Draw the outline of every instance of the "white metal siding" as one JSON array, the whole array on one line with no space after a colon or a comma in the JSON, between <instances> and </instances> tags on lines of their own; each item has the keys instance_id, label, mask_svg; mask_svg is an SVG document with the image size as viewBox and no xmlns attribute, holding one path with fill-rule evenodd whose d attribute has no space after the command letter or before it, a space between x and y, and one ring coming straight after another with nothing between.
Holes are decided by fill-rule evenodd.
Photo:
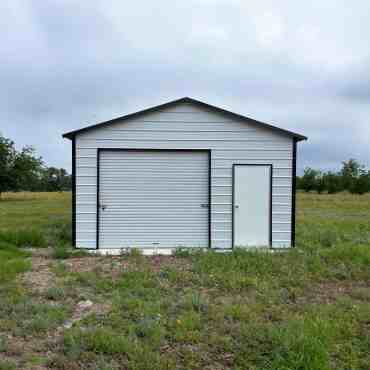
<instances>
[{"instance_id":1,"label":"white metal siding","mask_svg":"<svg viewBox=\"0 0 370 370\"><path fill-rule=\"evenodd\" d=\"M293 139L284 135L248 122L233 119L216 111L198 107L190 103L182 103L163 111L144 114L131 119L81 133L76 136L76 246L84 248L96 248L96 188L97 148L184 149L212 149L211 170L211 188L212 192L211 203L211 240L213 248L231 248L232 163L264 164L271 163L273 167L272 200L272 234L273 246L278 247L290 246L291 234L291 202Z\"/></svg>"},{"instance_id":2,"label":"white metal siding","mask_svg":"<svg viewBox=\"0 0 370 370\"><path fill-rule=\"evenodd\" d=\"M199 247L206 248L208 244L208 208L201 205L208 205L208 177L209 169L208 152L186 151L101 151L99 155L99 183L100 205L105 207L104 211L100 206L99 219L99 247L103 249L137 247L144 248Z\"/></svg>"}]
</instances>

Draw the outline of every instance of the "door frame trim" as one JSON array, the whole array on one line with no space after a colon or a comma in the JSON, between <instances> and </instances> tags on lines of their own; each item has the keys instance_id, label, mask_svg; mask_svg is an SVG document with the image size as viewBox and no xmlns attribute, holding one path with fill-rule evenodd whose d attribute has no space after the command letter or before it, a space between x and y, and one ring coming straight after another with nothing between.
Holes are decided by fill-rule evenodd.
<instances>
[{"instance_id":1,"label":"door frame trim","mask_svg":"<svg viewBox=\"0 0 370 370\"><path fill-rule=\"evenodd\" d=\"M211 249L211 199L212 192L211 181L211 165L212 153L211 149L170 149L148 148L102 148L98 147L97 150L97 171L96 198L96 249L99 249L100 229L100 209L99 205L100 201L100 156L101 152L106 151L143 151L150 152L148 151L157 152L202 152L208 154L208 246L207 248Z\"/></svg>"},{"instance_id":2,"label":"door frame trim","mask_svg":"<svg viewBox=\"0 0 370 370\"><path fill-rule=\"evenodd\" d=\"M270 163L259 164L245 163L234 163L232 166L232 250L236 246L234 245L235 241L235 204L235 166L256 166L261 167L259 166L269 167L270 171L270 192L269 199L270 197L269 222L269 248L272 249L272 187L273 165Z\"/></svg>"}]
</instances>

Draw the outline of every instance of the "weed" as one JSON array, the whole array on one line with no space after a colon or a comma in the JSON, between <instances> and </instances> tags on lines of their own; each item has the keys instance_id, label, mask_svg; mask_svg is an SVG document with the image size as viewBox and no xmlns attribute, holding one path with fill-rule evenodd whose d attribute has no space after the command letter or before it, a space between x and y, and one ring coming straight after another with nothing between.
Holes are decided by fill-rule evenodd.
<instances>
[{"instance_id":1,"label":"weed","mask_svg":"<svg viewBox=\"0 0 370 370\"><path fill-rule=\"evenodd\" d=\"M127 337L118 334L112 330L107 328L98 328L87 331L73 330L65 334L63 343L64 345L64 350L67 355L74 355L79 354L83 351L91 351L99 354L127 354L132 346L132 342Z\"/></svg>"},{"instance_id":2,"label":"weed","mask_svg":"<svg viewBox=\"0 0 370 370\"><path fill-rule=\"evenodd\" d=\"M46 298L50 300L54 300L57 301L63 299L65 296L65 292L63 288L59 287L51 287L46 291L45 296Z\"/></svg>"},{"instance_id":3,"label":"weed","mask_svg":"<svg viewBox=\"0 0 370 370\"><path fill-rule=\"evenodd\" d=\"M29 254L19 249L13 245L6 242L0 241L0 282L2 283L13 280L17 274L27 271L30 267L30 262L25 258L29 256Z\"/></svg>"},{"instance_id":4,"label":"weed","mask_svg":"<svg viewBox=\"0 0 370 370\"><path fill-rule=\"evenodd\" d=\"M0 353L2 352L6 352L7 348L7 339L4 337L0 336Z\"/></svg>"},{"instance_id":5,"label":"weed","mask_svg":"<svg viewBox=\"0 0 370 370\"><path fill-rule=\"evenodd\" d=\"M64 262L62 261L58 261L57 263L53 265L53 270L55 274L59 277L62 277L67 275L67 268Z\"/></svg>"},{"instance_id":6,"label":"weed","mask_svg":"<svg viewBox=\"0 0 370 370\"><path fill-rule=\"evenodd\" d=\"M192 309L197 312L206 312L208 308L208 302L201 294L197 293L192 293L188 299L188 306Z\"/></svg>"},{"instance_id":7,"label":"weed","mask_svg":"<svg viewBox=\"0 0 370 370\"><path fill-rule=\"evenodd\" d=\"M165 328L161 325L160 320L160 316L155 317L145 317L139 320L139 321L135 326L135 334L140 338L144 339L152 346L158 348L165 334Z\"/></svg>"},{"instance_id":8,"label":"weed","mask_svg":"<svg viewBox=\"0 0 370 370\"><path fill-rule=\"evenodd\" d=\"M191 250L188 249L190 248L184 248L178 247L180 248L176 248L173 253L174 256L182 258L188 258L191 254Z\"/></svg>"},{"instance_id":9,"label":"weed","mask_svg":"<svg viewBox=\"0 0 370 370\"><path fill-rule=\"evenodd\" d=\"M126 251L126 256L125 254L121 254L122 256L127 258L132 261L138 264L145 264L146 260L146 259L141 250L137 248L128 248Z\"/></svg>"},{"instance_id":10,"label":"weed","mask_svg":"<svg viewBox=\"0 0 370 370\"><path fill-rule=\"evenodd\" d=\"M58 244L53 250L52 256L56 259L66 259L72 256L72 251L70 247L64 244Z\"/></svg>"},{"instance_id":11,"label":"weed","mask_svg":"<svg viewBox=\"0 0 370 370\"><path fill-rule=\"evenodd\" d=\"M179 342L192 343L198 343L201 338L201 332L200 330L202 326L201 323L201 318L200 314L194 311L186 311L181 314L173 321L172 326L172 330L174 339Z\"/></svg>"},{"instance_id":12,"label":"weed","mask_svg":"<svg viewBox=\"0 0 370 370\"><path fill-rule=\"evenodd\" d=\"M50 244L72 244L72 226L71 221L67 221L63 219L57 219L52 221L46 225L45 229L45 233Z\"/></svg>"}]
</instances>

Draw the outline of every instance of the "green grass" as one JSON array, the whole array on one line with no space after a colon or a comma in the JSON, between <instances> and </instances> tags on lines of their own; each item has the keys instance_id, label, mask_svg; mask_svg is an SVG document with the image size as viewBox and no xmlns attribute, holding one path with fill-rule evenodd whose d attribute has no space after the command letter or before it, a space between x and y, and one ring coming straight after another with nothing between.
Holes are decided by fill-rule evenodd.
<instances>
[{"instance_id":1,"label":"green grass","mask_svg":"<svg viewBox=\"0 0 370 370\"><path fill-rule=\"evenodd\" d=\"M217 369L325 370L330 369L368 370L370 362L370 195L358 196L346 194L322 195L299 193L298 197L297 248L280 253L257 252L237 249L232 253L223 253L177 250L174 258L151 258L134 251L129 255L117 257L96 257L64 259L78 256L69 250L69 194L47 194L39 199L7 200L0 207L6 214L7 220L0 219L0 230L9 236L0 238L0 266L8 266L0 274L0 335L6 335L7 340L0 342L0 352L6 354L15 364L22 357L25 369L33 359L47 358L47 366L54 369ZM32 230L56 246L49 259L55 279L44 293L31 292L16 279L18 275L30 268L28 254L16 247L25 244L9 237L19 230ZM56 337L53 331L69 318L79 301L88 299L96 305L109 305L106 311L93 310ZM34 353L12 355L10 338L21 339L35 345ZM12 212L22 204L25 220L23 224L14 219L14 230L11 226ZM33 213L33 206L39 207L40 218ZM54 217L44 217L52 208Z\"/></svg>"},{"instance_id":2,"label":"green grass","mask_svg":"<svg viewBox=\"0 0 370 370\"><path fill-rule=\"evenodd\" d=\"M0 370L16 370L16 365L14 363L7 361L1 361L0 359Z\"/></svg>"},{"instance_id":3,"label":"green grass","mask_svg":"<svg viewBox=\"0 0 370 370\"><path fill-rule=\"evenodd\" d=\"M50 244L54 244L58 242L67 243L71 243L71 194L67 192L61 192L59 193L4 193L0 202L0 240L5 240L18 246L22 246L44 247Z\"/></svg>"},{"instance_id":4,"label":"green grass","mask_svg":"<svg viewBox=\"0 0 370 370\"><path fill-rule=\"evenodd\" d=\"M30 266L30 262L25 258L30 255L26 252L21 250L15 246L6 242L0 241L0 282L5 283L14 280L15 276L19 273L24 272L28 270Z\"/></svg>"}]
</instances>

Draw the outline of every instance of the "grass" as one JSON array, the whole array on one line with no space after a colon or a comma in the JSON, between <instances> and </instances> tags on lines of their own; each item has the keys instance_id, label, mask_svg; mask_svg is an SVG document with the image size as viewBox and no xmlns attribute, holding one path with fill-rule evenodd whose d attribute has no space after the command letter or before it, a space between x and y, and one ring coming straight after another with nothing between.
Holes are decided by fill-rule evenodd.
<instances>
[{"instance_id":1,"label":"grass","mask_svg":"<svg viewBox=\"0 0 370 370\"><path fill-rule=\"evenodd\" d=\"M3 216L0 221L0 368L11 368L96 369L278 369L290 370L369 369L370 327L370 195L358 196L346 194L320 195L299 193L298 197L297 248L281 253L270 253L240 250L228 254L179 250L174 257L145 257L137 251L119 257L95 257L72 253L69 247L69 194L21 195L8 197L0 206ZM30 269L30 260L38 262L18 246L42 244L42 238L55 247L49 257L47 271L52 277L42 293L26 285L16 276ZM78 310L79 302L92 301L92 308L85 311ZM23 208L24 223L19 223L12 212ZM39 274L42 281L46 267L42 263L32 274ZM69 330L61 325L77 315L77 319ZM31 243L31 235L41 235L40 241ZM21 351L13 349L18 340L22 343ZM26 234L32 231L27 237L19 237L19 229ZM34 214L34 207L39 207L39 216Z\"/></svg>"},{"instance_id":2,"label":"grass","mask_svg":"<svg viewBox=\"0 0 370 370\"><path fill-rule=\"evenodd\" d=\"M6 242L0 241L0 281L3 283L14 280L15 276L19 273L24 272L28 270L30 266L30 262L26 260L26 257L30 255L26 252L21 250L15 246Z\"/></svg>"},{"instance_id":3,"label":"grass","mask_svg":"<svg viewBox=\"0 0 370 370\"><path fill-rule=\"evenodd\" d=\"M61 192L59 193L4 193L0 202L0 240L4 240L19 246L23 246L43 247L56 242L70 243L71 239L71 194L67 192Z\"/></svg>"}]
</instances>

